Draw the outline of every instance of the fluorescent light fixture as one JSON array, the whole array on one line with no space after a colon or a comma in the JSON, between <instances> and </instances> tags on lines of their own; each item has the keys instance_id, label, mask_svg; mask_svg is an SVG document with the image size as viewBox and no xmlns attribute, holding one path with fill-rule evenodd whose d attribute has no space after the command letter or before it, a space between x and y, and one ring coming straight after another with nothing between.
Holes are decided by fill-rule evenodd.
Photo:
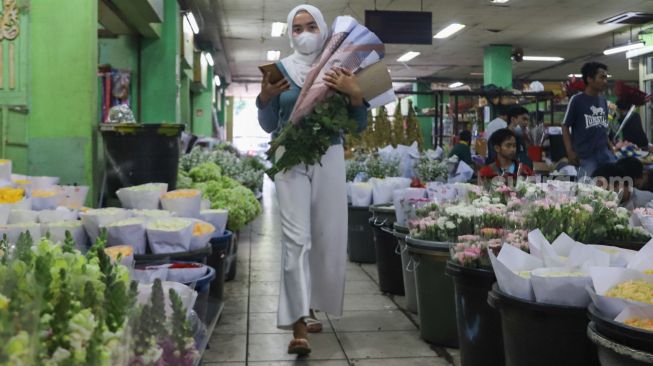
<instances>
[{"instance_id":1,"label":"fluorescent light fixture","mask_svg":"<svg viewBox=\"0 0 653 366\"><path fill-rule=\"evenodd\" d=\"M275 61L279 60L281 52L282 51L276 50L270 50L268 51L267 52L267 60L270 61Z\"/></svg>"},{"instance_id":2,"label":"fluorescent light fixture","mask_svg":"<svg viewBox=\"0 0 653 366\"><path fill-rule=\"evenodd\" d=\"M457 88L458 88L464 85L464 83L460 82L455 82L453 83L448 85L448 87L452 89Z\"/></svg>"},{"instance_id":3,"label":"fluorescent light fixture","mask_svg":"<svg viewBox=\"0 0 653 366\"><path fill-rule=\"evenodd\" d=\"M420 52L410 51L401 56L396 60L399 62L407 62L413 59L421 54Z\"/></svg>"},{"instance_id":4,"label":"fluorescent light fixture","mask_svg":"<svg viewBox=\"0 0 653 366\"><path fill-rule=\"evenodd\" d=\"M434 36L434 38L439 39L443 39L447 38L460 31L464 28L467 27L463 24L457 23L453 23L443 29Z\"/></svg>"},{"instance_id":5,"label":"fluorescent light fixture","mask_svg":"<svg viewBox=\"0 0 653 366\"><path fill-rule=\"evenodd\" d=\"M510 0L489 0L492 2L490 3L499 4L503 4L508 2Z\"/></svg>"},{"instance_id":6,"label":"fluorescent light fixture","mask_svg":"<svg viewBox=\"0 0 653 366\"><path fill-rule=\"evenodd\" d=\"M534 61L553 62L557 62L562 61L565 59L561 57L551 56L523 56L523 60L526 61Z\"/></svg>"},{"instance_id":7,"label":"fluorescent light fixture","mask_svg":"<svg viewBox=\"0 0 653 366\"><path fill-rule=\"evenodd\" d=\"M471 72L470 75L473 76L482 76L485 74L482 72Z\"/></svg>"},{"instance_id":8,"label":"fluorescent light fixture","mask_svg":"<svg viewBox=\"0 0 653 366\"><path fill-rule=\"evenodd\" d=\"M188 12L187 14L186 12L186 18L188 21L194 34L198 34L200 30L195 18L192 12Z\"/></svg>"},{"instance_id":9,"label":"fluorescent light fixture","mask_svg":"<svg viewBox=\"0 0 653 366\"><path fill-rule=\"evenodd\" d=\"M273 22L272 25L271 32L271 36L274 37L280 37L285 34L285 33L287 29L287 23L279 22Z\"/></svg>"},{"instance_id":10,"label":"fluorescent light fixture","mask_svg":"<svg viewBox=\"0 0 653 366\"><path fill-rule=\"evenodd\" d=\"M603 51L604 56L605 55L610 55L618 53L625 52L637 49L642 48L644 47L644 43L640 41L640 42L631 43L619 46L609 48Z\"/></svg>"},{"instance_id":11,"label":"fluorescent light fixture","mask_svg":"<svg viewBox=\"0 0 653 366\"><path fill-rule=\"evenodd\" d=\"M582 76L582 74L575 74L571 73L573 74L569 74L568 77L570 78L574 77L577 78L581 78Z\"/></svg>"},{"instance_id":12,"label":"fluorescent light fixture","mask_svg":"<svg viewBox=\"0 0 653 366\"><path fill-rule=\"evenodd\" d=\"M214 66L214 60L211 54L212 53L206 52L204 55L207 62L209 66Z\"/></svg>"},{"instance_id":13,"label":"fluorescent light fixture","mask_svg":"<svg viewBox=\"0 0 653 366\"><path fill-rule=\"evenodd\" d=\"M214 82L217 87L221 86L221 80L219 75L215 75L214 80Z\"/></svg>"}]
</instances>

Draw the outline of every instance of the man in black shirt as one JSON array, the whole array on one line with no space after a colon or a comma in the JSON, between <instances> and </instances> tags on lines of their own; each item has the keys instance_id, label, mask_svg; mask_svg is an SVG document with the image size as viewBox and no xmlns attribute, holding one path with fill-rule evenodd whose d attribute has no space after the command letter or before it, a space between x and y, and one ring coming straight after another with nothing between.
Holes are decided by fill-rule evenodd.
<instances>
[{"instance_id":1,"label":"man in black shirt","mask_svg":"<svg viewBox=\"0 0 653 366\"><path fill-rule=\"evenodd\" d=\"M641 119L639 114L634 111L622 130L623 140L628 141L636 145L641 149L648 152L648 144L649 142L646 134L643 128ZM626 116L632 105L633 104L621 99L616 101L616 104L620 114L619 120L621 124Z\"/></svg>"}]
</instances>

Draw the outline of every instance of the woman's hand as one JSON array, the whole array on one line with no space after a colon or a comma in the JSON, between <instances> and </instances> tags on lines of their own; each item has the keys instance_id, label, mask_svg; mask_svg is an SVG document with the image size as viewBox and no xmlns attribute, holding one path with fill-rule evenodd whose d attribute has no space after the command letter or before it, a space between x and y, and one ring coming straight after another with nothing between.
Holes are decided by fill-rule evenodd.
<instances>
[{"instance_id":1,"label":"woman's hand","mask_svg":"<svg viewBox=\"0 0 653 366\"><path fill-rule=\"evenodd\" d=\"M342 68L334 68L332 70L326 73L323 79L326 85L331 88L349 96L351 105L355 107L361 106L364 104L362 92L355 75L349 71Z\"/></svg>"},{"instance_id":2,"label":"woman's hand","mask_svg":"<svg viewBox=\"0 0 653 366\"><path fill-rule=\"evenodd\" d=\"M275 97L281 94L281 93L290 89L290 84L285 78L281 80L276 83L272 83L269 81L270 73L265 73L263 79L261 86L261 92L259 96L261 103L266 104L270 100Z\"/></svg>"}]
</instances>

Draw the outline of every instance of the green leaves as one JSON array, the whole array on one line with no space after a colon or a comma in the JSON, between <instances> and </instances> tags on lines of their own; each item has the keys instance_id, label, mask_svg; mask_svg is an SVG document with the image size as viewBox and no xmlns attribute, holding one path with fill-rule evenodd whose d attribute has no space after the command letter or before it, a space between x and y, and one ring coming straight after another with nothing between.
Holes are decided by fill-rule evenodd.
<instances>
[{"instance_id":1,"label":"green leaves","mask_svg":"<svg viewBox=\"0 0 653 366\"><path fill-rule=\"evenodd\" d=\"M354 132L357 126L356 122L349 118L348 101L342 94L334 94L315 107L314 112L305 117L302 121L295 125L288 123L277 138L272 142L267 154L268 158L273 164L272 168L265 172L273 179L277 173L287 171L300 164L309 165L319 164L322 157L330 147L334 138L340 135ZM278 149L283 146L286 150L279 160L274 162Z\"/></svg>"}]
</instances>

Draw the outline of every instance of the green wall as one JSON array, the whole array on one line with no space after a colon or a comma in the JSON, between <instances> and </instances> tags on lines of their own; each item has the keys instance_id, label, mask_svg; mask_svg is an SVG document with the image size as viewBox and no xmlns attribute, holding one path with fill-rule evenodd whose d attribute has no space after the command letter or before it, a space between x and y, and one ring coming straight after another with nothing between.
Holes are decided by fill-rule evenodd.
<instances>
[{"instance_id":1,"label":"green wall","mask_svg":"<svg viewBox=\"0 0 653 366\"><path fill-rule=\"evenodd\" d=\"M207 88L197 93L192 93L192 133L199 136L213 136L213 123L212 119L213 101L215 97L215 88L213 80L213 67L209 66L207 74Z\"/></svg>"},{"instance_id":2,"label":"green wall","mask_svg":"<svg viewBox=\"0 0 653 366\"><path fill-rule=\"evenodd\" d=\"M433 149L433 135L432 131L433 117L418 117L424 140L424 149ZM424 109L435 107L432 94L426 95L414 95L414 106L418 115L421 114L421 110ZM413 91L420 92L431 92L431 85L427 83L418 83L413 85Z\"/></svg>"},{"instance_id":3,"label":"green wall","mask_svg":"<svg viewBox=\"0 0 653 366\"><path fill-rule=\"evenodd\" d=\"M28 150L28 173L32 175L47 175L60 176L63 184L75 183L89 185L98 181L99 175L93 160L97 153L94 142L97 125L97 14L97 1L79 0L53 1L49 0L31 0L30 72L31 76ZM91 198L96 192L92 191Z\"/></svg>"},{"instance_id":4,"label":"green wall","mask_svg":"<svg viewBox=\"0 0 653 366\"><path fill-rule=\"evenodd\" d=\"M493 84L499 87L508 88L512 88L512 62L511 58L512 52L512 46L508 45L492 45L484 48L484 85Z\"/></svg>"},{"instance_id":5,"label":"green wall","mask_svg":"<svg viewBox=\"0 0 653 366\"><path fill-rule=\"evenodd\" d=\"M142 113L141 120L145 123L180 122L180 68L179 64L181 23L179 14L180 8L176 0L165 0L164 20L160 39L143 39L141 53L141 64L144 74L142 80L141 91Z\"/></svg>"}]
</instances>

